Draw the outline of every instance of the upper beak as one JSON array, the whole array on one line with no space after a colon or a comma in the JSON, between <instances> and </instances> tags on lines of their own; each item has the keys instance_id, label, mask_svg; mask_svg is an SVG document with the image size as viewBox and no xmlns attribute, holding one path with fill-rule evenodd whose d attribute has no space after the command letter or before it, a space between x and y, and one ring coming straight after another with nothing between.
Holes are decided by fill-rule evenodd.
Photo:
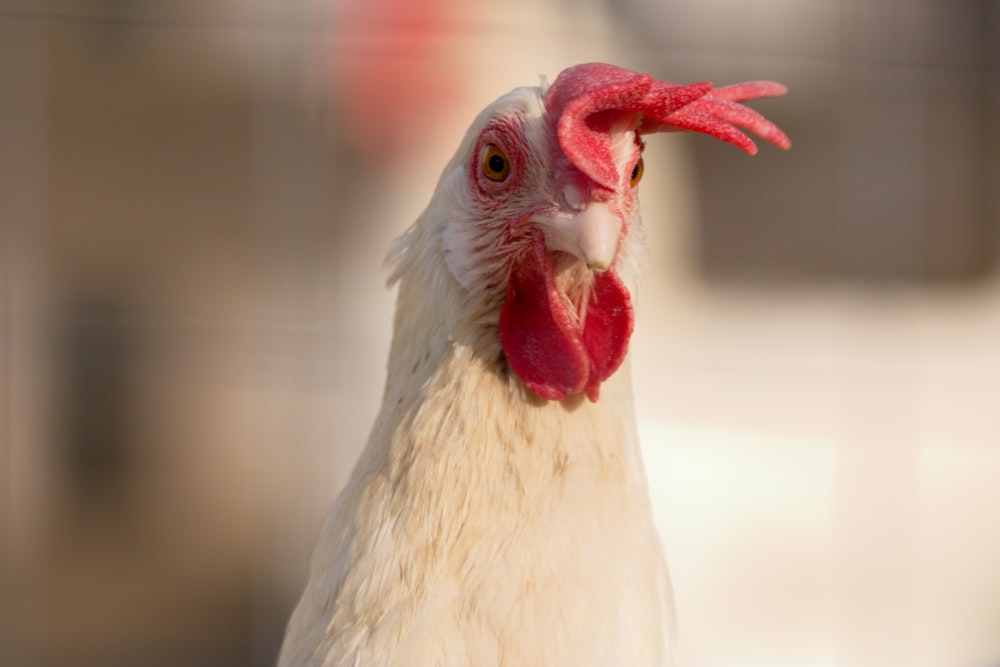
<instances>
[{"instance_id":1,"label":"upper beak","mask_svg":"<svg viewBox=\"0 0 1000 667\"><path fill-rule=\"evenodd\" d=\"M620 217L611 210L606 202L591 202L582 211L571 213L561 211L534 219L544 231L546 246L549 250L567 252L577 257L586 264L589 269L599 272L604 272L612 266L617 251L619 239L623 223Z\"/></svg>"}]
</instances>

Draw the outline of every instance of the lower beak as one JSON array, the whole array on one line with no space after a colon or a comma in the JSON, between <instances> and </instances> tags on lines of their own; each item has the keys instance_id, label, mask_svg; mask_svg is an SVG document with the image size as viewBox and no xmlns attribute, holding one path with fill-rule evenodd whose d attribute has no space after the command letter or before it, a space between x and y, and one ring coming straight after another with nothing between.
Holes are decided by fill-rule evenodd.
<instances>
[{"instance_id":1,"label":"lower beak","mask_svg":"<svg viewBox=\"0 0 1000 667\"><path fill-rule=\"evenodd\" d=\"M552 251L560 251L572 254L585 263L589 269L602 273L611 267L616 256L619 239L623 223L620 217L611 210L606 202L591 202L581 211L571 214L559 212L535 220L543 230L547 248Z\"/></svg>"}]
</instances>

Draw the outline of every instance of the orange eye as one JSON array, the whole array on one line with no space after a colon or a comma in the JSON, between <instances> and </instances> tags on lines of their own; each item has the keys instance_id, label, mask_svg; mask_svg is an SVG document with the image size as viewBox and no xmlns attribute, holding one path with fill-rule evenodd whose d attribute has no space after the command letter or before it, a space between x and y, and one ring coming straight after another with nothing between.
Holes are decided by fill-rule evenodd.
<instances>
[{"instance_id":1,"label":"orange eye","mask_svg":"<svg viewBox=\"0 0 1000 667\"><path fill-rule=\"evenodd\" d=\"M483 172L487 178L495 182L502 182L508 177L510 170L509 160L505 154L499 147L494 144L488 144L482 149L481 160L481 167Z\"/></svg>"},{"instance_id":2,"label":"orange eye","mask_svg":"<svg viewBox=\"0 0 1000 667\"><path fill-rule=\"evenodd\" d=\"M644 172L644 159L640 156L633 169L630 178L630 183L633 188L638 184L642 177Z\"/></svg>"}]
</instances>

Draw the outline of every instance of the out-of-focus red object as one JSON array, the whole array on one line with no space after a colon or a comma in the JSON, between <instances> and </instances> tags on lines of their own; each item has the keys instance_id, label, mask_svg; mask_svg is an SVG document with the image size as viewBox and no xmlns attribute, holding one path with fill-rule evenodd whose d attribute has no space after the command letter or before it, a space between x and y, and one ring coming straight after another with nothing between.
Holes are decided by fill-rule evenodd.
<instances>
[{"instance_id":1,"label":"out-of-focus red object","mask_svg":"<svg viewBox=\"0 0 1000 667\"><path fill-rule=\"evenodd\" d=\"M334 102L342 112L350 139L359 151L374 160L389 160L411 146L435 124L436 118L460 94L460 84L448 62L448 39L458 28L453 12L458 0L351 0L339 3L333 17L336 38L331 56Z\"/></svg>"}]
</instances>

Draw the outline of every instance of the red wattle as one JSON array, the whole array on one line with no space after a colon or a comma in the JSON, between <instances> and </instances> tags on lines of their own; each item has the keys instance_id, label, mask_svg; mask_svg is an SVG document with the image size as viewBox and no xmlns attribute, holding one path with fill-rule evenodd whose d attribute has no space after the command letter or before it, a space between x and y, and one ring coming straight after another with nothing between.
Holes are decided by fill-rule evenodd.
<instances>
[{"instance_id":1,"label":"red wattle","mask_svg":"<svg viewBox=\"0 0 1000 667\"><path fill-rule=\"evenodd\" d=\"M536 233L529 249L514 263L499 321L500 341L511 369L531 391L546 399L558 400L584 391L590 400L598 400L599 386L622 364L634 322L629 293L613 270L596 275L582 330L573 323L556 286L550 259L540 233Z\"/></svg>"},{"instance_id":2,"label":"red wattle","mask_svg":"<svg viewBox=\"0 0 1000 667\"><path fill-rule=\"evenodd\" d=\"M620 279L612 270L596 275L587 311L587 315L582 334L583 342L591 362L591 373L585 389L587 396L593 401L597 400L600 384L618 369L627 354L628 342L634 327L634 317L629 293Z\"/></svg>"},{"instance_id":3,"label":"red wattle","mask_svg":"<svg viewBox=\"0 0 1000 667\"><path fill-rule=\"evenodd\" d=\"M562 305L540 232L527 251L514 265L508 285L506 299L501 309L499 323L500 342L512 370L531 391L546 399L557 400L582 391L587 382L589 374L589 361L583 344L568 314Z\"/></svg>"}]
</instances>

